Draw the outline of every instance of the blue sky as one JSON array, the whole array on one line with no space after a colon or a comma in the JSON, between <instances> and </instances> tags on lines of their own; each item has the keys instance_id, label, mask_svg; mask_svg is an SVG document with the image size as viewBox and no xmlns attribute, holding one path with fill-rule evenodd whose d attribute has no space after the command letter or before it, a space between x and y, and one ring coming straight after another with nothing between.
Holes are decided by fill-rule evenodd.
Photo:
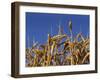
<instances>
[{"instance_id":1,"label":"blue sky","mask_svg":"<svg viewBox=\"0 0 100 80\"><path fill-rule=\"evenodd\" d=\"M82 15L66 14L58 14L44 13L40 13L26 12L26 47L31 47L34 39L34 41L38 41L38 43L43 44L47 41L47 35L49 32L52 36L57 34L58 32L58 28L59 30L58 26L60 25L63 29L65 34L69 35L70 37L70 34L68 24L69 20L72 20L72 26L73 36L75 36L81 31L84 37L87 37L85 36L89 35L89 15Z\"/></svg>"}]
</instances>

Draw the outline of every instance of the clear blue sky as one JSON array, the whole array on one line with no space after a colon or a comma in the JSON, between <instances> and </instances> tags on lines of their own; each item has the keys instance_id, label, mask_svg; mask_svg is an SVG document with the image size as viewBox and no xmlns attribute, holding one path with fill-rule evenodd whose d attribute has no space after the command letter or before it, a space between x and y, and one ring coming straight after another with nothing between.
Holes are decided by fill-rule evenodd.
<instances>
[{"instance_id":1,"label":"clear blue sky","mask_svg":"<svg viewBox=\"0 0 100 80\"><path fill-rule=\"evenodd\" d=\"M64 33L68 35L70 35L68 24L68 21L71 20L72 20L72 28L73 34L75 37L77 33L78 34L81 31L83 35L83 36L87 36L87 33L89 36L89 22L90 18L89 20L89 15L82 15L66 14L59 14L43 13L38 13L26 12L26 47L32 46L33 40L37 41L41 44L44 44L47 40L47 34L50 33L51 35L51 32L53 36L54 35L58 33L58 29L59 23L64 30Z\"/></svg>"}]
</instances>

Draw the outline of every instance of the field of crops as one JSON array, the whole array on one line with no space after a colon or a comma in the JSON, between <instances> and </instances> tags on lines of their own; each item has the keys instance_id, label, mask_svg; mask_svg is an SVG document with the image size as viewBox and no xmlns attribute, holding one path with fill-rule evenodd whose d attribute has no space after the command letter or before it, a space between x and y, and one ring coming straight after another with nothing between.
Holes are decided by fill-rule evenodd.
<instances>
[{"instance_id":1,"label":"field of crops","mask_svg":"<svg viewBox=\"0 0 100 80\"><path fill-rule=\"evenodd\" d=\"M47 42L45 42L45 44L34 43L32 47L30 48L26 48L26 67L31 67L46 66L55 66L70 65L76 65L89 64L90 62L90 50L89 46L90 42L89 40L89 36L87 37L82 37L85 35L81 33L83 32L78 33L76 36L73 36L74 32L73 34L72 27L72 21L69 21L69 26L68 24L70 35L64 34L63 34L61 29L58 30L58 34L56 35L51 36L49 33L48 36Z\"/></svg>"}]
</instances>

